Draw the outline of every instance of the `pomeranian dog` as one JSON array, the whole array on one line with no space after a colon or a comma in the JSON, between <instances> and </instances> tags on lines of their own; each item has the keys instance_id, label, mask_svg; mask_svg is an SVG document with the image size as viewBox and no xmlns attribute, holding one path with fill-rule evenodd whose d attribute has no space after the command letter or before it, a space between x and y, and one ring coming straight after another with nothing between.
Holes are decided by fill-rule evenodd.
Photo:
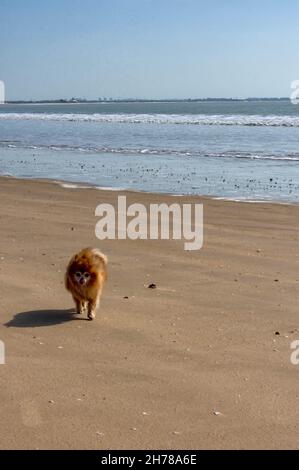
<instances>
[{"instance_id":1,"label":"pomeranian dog","mask_svg":"<svg viewBox=\"0 0 299 470\"><path fill-rule=\"evenodd\" d=\"M68 264L65 276L65 285L67 290L71 293L75 303L77 313L80 314L87 310L87 315L89 320L93 320L95 317L97 308L98 308L102 292L103 286L107 278L107 257L95 248L85 248L73 256Z\"/></svg>"}]
</instances>

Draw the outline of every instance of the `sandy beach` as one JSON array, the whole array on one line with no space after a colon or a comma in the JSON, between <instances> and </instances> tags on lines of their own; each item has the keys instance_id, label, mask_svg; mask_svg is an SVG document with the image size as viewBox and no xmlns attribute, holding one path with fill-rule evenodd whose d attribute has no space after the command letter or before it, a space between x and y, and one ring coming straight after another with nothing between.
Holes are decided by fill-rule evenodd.
<instances>
[{"instance_id":1,"label":"sandy beach","mask_svg":"<svg viewBox=\"0 0 299 470\"><path fill-rule=\"evenodd\" d=\"M293 205L240 203L200 198L204 205L204 245L200 251L185 252L182 241L140 240L96 240L94 207L103 202L115 203L118 192L92 189L67 189L50 182L0 178L0 254L1 306L0 339L5 343L6 365L0 365L0 449L197 449L298 448L298 366L290 364L291 342L299 339L299 250L299 206ZM97 318L93 323L73 314L72 297L65 291L63 279L65 267L73 253L86 246L98 246L109 258L109 278ZM128 202L198 202L198 198L127 192ZM156 283L157 289L148 289L150 283Z\"/></svg>"}]
</instances>

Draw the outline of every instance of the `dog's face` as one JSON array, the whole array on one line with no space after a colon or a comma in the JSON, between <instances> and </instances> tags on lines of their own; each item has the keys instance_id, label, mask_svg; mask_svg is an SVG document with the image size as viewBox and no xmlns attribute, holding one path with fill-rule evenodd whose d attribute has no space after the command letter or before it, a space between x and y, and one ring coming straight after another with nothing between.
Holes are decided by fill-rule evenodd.
<instances>
[{"instance_id":1,"label":"dog's face","mask_svg":"<svg viewBox=\"0 0 299 470\"><path fill-rule=\"evenodd\" d=\"M95 274L90 270L89 266L88 266L84 264L76 264L72 266L72 270L71 275L75 284L77 284L82 287L90 285L94 280L95 276Z\"/></svg>"},{"instance_id":2,"label":"dog's face","mask_svg":"<svg viewBox=\"0 0 299 470\"><path fill-rule=\"evenodd\" d=\"M90 275L88 272L76 271L74 275L75 281L82 286L87 285L90 279Z\"/></svg>"}]
</instances>

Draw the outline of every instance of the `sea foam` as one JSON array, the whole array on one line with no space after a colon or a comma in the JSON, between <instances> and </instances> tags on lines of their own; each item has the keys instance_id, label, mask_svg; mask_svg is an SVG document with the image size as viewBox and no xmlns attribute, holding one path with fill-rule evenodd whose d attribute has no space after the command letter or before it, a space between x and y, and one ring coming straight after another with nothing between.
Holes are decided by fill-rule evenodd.
<instances>
[{"instance_id":1,"label":"sea foam","mask_svg":"<svg viewBox=\"0 0 299 470\"><path fill-rule=\"evenodd\" d=\"M96 113L92 114L66 113L62 114L54 113L0 113L0 120L31 120L54 121L79 122L125 123L140 124L161 124L184 125L197 125L254 126L287 127L299 127L299 116L281 115L222 115L190 114L181 115L177 114L103 114Z\"/></svg>"}]
</instances>

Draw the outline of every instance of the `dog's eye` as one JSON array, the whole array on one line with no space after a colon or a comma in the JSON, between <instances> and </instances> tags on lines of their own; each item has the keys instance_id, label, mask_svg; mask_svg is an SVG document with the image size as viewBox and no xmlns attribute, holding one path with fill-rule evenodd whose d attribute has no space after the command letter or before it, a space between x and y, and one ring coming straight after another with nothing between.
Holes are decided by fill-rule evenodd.
<instances>
[{"instance_id":1,"label":"dog's eye","mask_svg":"<svg viewBox=\"0 0 299 470\"><path fill-rule=\"evenodd\" d=\"M77 277L81 277L81 273L80 272L76 272L75 275Z\"/></svg>"},{"instance_id":2,"label":"dog's eye","mask_svg":"<svg viewBox=\"0 0 299 470\"><path fill-rule=\"evenodd\" d=\"M89 273L84 273L84 276L86 279L90 277Z\"/></svg>"}]
</instances>

